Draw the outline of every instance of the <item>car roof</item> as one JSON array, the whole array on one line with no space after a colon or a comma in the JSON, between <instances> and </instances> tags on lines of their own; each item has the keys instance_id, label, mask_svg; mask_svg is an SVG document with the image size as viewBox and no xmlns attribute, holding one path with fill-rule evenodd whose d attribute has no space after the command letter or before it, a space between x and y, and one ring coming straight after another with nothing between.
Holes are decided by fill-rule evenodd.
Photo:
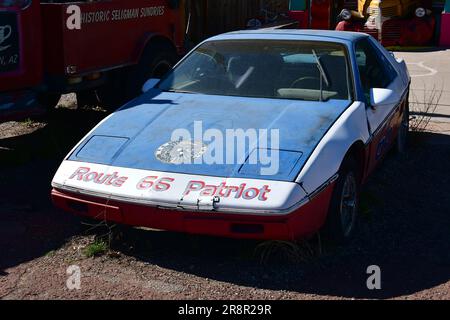
<instances>
[{"instance_id":1,"label":"car roof","mask_svg":"<svg viewBox=\"0 0 450 320\"><path fill-rule=\"evenodd\" d=\"M213 37L207 40L227 40L235 38L238 39L261 39L274 40L287 37L299 40L327 41L336 42L355 42L361 39L370 36L364 33L344 31L321 30L305 29L281 29L265 28L267 29L247 30L243 30L226 33Z\"/></svg>"}]
</instances>

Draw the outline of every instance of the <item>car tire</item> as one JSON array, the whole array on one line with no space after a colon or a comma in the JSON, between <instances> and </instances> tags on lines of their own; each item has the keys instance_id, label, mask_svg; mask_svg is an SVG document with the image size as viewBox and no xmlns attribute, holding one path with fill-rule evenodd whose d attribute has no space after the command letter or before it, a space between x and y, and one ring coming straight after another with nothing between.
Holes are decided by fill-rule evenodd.
<instances>
[{"instance_id":1,"label":"car tire","mask_svg":"<svg viewBox=\"0 0 450 320\"><path fill-rule=\"evenodd\" d=\"M358 219L358 210L360 182L358 163L352 156L347 156L343 162L339 171L339 175L336 181L331 200L326 222L324 228L324 238L329 241L335 244L342 244L351 240L354 235Z\"/></svg>"},{"instance_id":2,"label":"car tire","mask_svg":"<svg viewBox=\"0 0 450 320\"><path fill-rule=\"evenodd\" d=\"M398 131L396 144L398 153L403 154L405 154L407 150L408 145L409 123L409 115L410 117L409 108L409 103L407 99L406 103L402 117L402 118Z\"/></svg>"},{"instance_id":3,"label":"car tire","mask_svg":"<svg viewBox=\"0 0 450 320\"><path fill-rule=\"evenodd\" d=\"M50 111L54 109L58 104L60 100L62 94L58 93L45 92L41 92L37 94L37 101L39 105L43 107L48 111Z\"/></svg>"}]
</instances>

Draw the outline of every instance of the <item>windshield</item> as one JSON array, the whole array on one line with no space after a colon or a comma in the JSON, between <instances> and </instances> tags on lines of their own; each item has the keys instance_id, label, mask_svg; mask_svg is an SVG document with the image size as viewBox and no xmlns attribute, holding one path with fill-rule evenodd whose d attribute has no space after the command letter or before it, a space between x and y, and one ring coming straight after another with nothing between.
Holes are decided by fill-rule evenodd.
<instances>
[{"instance_id":1,"label":"windshield","mask_svg":"<svg viewBox=\"0 0 450 320\"><path fill-rule=\"evenodd\" d=\"M232 96L313 100L341 99L346 100L351 100L352 95L345 47L336 43L284 40L223 40L206 42L196 49L162 80L158 86L161 90L166 91Z\"/></svg>"}]
</instances>

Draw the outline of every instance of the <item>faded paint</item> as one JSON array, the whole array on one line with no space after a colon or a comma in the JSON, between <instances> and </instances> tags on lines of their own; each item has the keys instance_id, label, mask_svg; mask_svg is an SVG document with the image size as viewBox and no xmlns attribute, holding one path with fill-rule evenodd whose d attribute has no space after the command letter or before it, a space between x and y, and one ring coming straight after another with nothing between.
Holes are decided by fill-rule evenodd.
<instances>
[{"instance_id":1,"label":"faded paint","mask_svg":"<svg viewBox=\"0 0 450 320\"><path fill-rule=\"evenodd\" d=\"M262 178L272 180L293 181L312 151L332 124L349 105L351 101L339 100L330 100L326 102L319 102L273 99L214 96L195 94L184 94L153 91L136 100L114 114L110 118L87 137L84 141L70 156L68 160L89 162L137 169L228 177ZM174 130L182 128L194 133L193 127L194 121L202 121L204 130L212 128L219 130L225 136L226 129L279 129L280 139L279 150L299 152L304 155L290 168L283 168L286 163L280 163L279 174L263 176L251 170L238 170L243 163L229 164L183 164L177 165L161 162L153 155L159 147L169 141ZM106 152L92 141L99 140L114 147L114 151ZM256 147L245 149L246 158ZM224 143L223 154L230 152ZM272 146L269 133L268 147ZM99 135L103 138L92 138ZM238 154L236 149L233 154Z\"/></svg>"}]
</instances>

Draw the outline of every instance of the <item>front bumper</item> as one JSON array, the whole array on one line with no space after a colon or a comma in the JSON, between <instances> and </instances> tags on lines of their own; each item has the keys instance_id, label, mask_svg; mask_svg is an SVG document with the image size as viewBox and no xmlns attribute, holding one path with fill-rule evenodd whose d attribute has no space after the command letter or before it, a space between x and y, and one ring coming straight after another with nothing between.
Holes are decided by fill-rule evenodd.
<instances>
[{"instance_id":1,"label":"front bumper","mask_svg":"<svg viewBox=\"0 0 450 320\"><path fill-rule=\"evenodd\" d=\"M234 214L214 212L199 212L165 209L133 203L128 203L96 197L88 196L55 189L51 191L52 200L55 206L73 214L92 218L98 220L102 220L139 227L144 227L171 231L233 238L269 240L293 240L310 236L317 232L321 227L325 220L334 186L333 182L304 205L292 213L282 216Z\"/></svg>"}]
</instances>

